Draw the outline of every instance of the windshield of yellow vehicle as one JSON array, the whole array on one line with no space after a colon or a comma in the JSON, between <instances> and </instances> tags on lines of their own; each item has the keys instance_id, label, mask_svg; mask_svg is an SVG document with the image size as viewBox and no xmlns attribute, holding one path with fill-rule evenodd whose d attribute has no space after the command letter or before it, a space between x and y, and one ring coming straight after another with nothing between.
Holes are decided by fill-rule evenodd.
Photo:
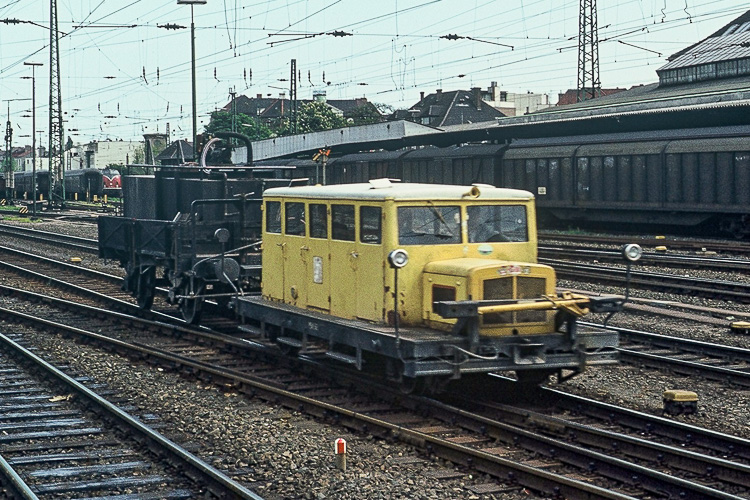
<instances>
[{"instance_id":1,"label":"windshield of yellow vehicle","mask_svg":"<svg viewBox=\"0 0 750 500\"><path fill-rule=\"evenodd\" d=\"M523 242L528 241L528 232L526 212L526 207L522 205L469 205L467 209L467 228L469 243L494 242Z\"/></svg>"},{"instance_id":2,"label":"windshield of yellow vehicle","mask_svg":"<svg viewBox=\"0 0 750 500\"><path fill-rule=\"evenodd\" d=\"M427 245L461 243L460 206L410 206L398 208L399 244L404 245Z\"/></svg>"}]
</instances>

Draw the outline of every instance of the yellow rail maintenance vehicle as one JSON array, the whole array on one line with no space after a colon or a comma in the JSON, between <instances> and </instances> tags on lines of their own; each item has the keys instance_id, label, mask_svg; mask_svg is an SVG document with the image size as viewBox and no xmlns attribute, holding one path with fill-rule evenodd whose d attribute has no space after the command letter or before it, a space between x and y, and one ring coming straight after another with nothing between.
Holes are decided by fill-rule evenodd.
<instances>
[{"instance_id":1,"label":"yellow rail maintenance vehicle","mask_svg":"<svg viewBox=\"0 0 750 500\"><path fill-rule=\"evenodd\" d=\"M617 332L605 329L584 329L576 319L587 312L613 312L622 309L622 299L614 297L593 297L571 294L557 295L555 273L551 267L537 263L537 242L534 197L530 192L483 185L465 186L399 183L381 179L359 184L273 188L263 194L262 295L238 297L235 308L242 317L259 323L263 335L290 352L324 355L395 380L407 387L423 384L432 389L467 374L515 371L519 380L537 384L556 372L559 381L581 372L587 366L616 363Z\"/></svg>"}]
</instances>

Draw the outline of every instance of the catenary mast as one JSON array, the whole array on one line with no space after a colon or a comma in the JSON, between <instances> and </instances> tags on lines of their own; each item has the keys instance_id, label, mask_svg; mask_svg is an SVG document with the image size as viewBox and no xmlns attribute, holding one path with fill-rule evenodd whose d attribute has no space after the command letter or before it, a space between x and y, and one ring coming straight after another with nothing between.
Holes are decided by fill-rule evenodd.
<instances>
[{"instance_id":1,"label":"catenary mast","mask_svg":"<svg viewBox=\"0 0 750 500\"><path fill-rule=\"evenodd\" d=\"M57 0L50 0L50 82L49 105L49 168L50 172L49 179L49 200L50 206L65 206L64 168L64 153L63 149L64 139L62 104L61 97L59 59L59 38L57 8Z\"/></svg>"},{"instance_id":2,"label":"catenary mast","mask_svg":"<svg viewBox=\"0 0 750 500\"><path fill-rule=\"evenodd\" d=\"M601 96L601 86L599 72L598 41L598 33L596 0L580 0L579 25L578 50L578 75L577 98L578 102Z\"/></svg>"}]
</instances>

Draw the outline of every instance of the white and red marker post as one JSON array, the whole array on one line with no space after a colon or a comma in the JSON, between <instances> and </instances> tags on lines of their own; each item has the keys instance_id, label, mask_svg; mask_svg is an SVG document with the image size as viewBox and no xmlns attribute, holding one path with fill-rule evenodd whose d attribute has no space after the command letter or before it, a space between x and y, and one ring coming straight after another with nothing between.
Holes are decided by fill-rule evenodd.
<instances>
[{"instance_id":1,"label":"white and red marker post","mask_svg":"<svg viewBox=\"0 0 750 500\"><path fill-rule=\"evenodd\" d=\"M336 460L336 467L340 470L344 472L346 471L346 464L347 444L345 440L341 438L335 439L334 448Z\"/></svg>"}]
</instances>

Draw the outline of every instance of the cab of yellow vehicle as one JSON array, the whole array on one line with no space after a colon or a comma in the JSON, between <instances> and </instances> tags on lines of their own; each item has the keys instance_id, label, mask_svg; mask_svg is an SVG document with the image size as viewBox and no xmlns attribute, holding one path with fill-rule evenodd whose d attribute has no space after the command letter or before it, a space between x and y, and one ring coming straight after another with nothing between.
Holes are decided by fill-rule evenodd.
<instances>
[{"instance_id":1,"label":"cab of yellow vehicle","mask_svg":"<svg viewBox=\"0 0 750 500\"><path fill-rule=\"evenodd\" d=\"M452 330L458 319L441 316L434 302L449 301L511 301L515 303L537 299L555 293L555 274L550 267L538 264L534 198L529 192L483 185L464 186L402 183L376 180L360 184L276 188L265 190L264 201L262 294L263 298L348 319L394 325L396 310L400 325ZM517 310L492 312L480 318L480 331L483 336L547 333L554 331L553 310ZM389 265L388 255L398 248L408 253L408 264L396 270Z\"/></svg>"}]
</instances>

